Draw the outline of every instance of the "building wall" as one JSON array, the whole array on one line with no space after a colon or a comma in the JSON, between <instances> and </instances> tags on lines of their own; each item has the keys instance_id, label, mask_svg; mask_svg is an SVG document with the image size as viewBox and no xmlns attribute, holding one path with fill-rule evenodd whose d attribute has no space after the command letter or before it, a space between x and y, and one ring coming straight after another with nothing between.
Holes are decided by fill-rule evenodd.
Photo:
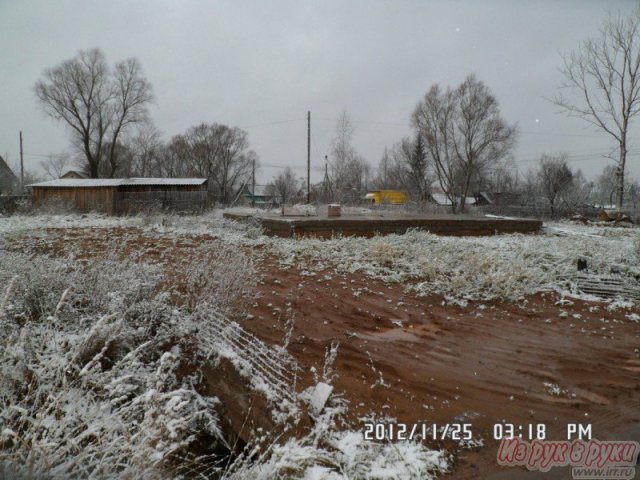
<instances>
[{"instance_id":1,"label":"building wall","mask_svg":"<svg viewBox=\"0 0 640 480\"><path fill-rule=\"evenodd\" d=\"M111 215L133 213L159 206L163 208L187 211L197 211L205 207L207 186L203 185L131 185L87 187L33 187L33 204L37 207L46 207L63 210L70 209L83 212L90 211L97 211Z\"/></svg>"},{"instance_id":2,"label":"building wall","mask_svg":"<svg viewBox=\"0 0 640 480\"><path fill-rule=\"evenodd\" d=\"M119 186L116 192L115 203L115 214L131 214L148 211L163 210L178 212L196 212L201 211L207 206L207 185L127 185Z\"/></svg>"},{"instance_id":3,"label":"building wall","mask_svg":"<svg viewBox=\"0 0 640 480\"><path fill-rule=\"evenodd\" d=\"M115 187L33 187L33 202L35 207L45 207L49 206L53 208L60 207L60 209L68 208L81 211L96 211L108 214L114 214L114 199Z\"/></svg>"}]
</instances>

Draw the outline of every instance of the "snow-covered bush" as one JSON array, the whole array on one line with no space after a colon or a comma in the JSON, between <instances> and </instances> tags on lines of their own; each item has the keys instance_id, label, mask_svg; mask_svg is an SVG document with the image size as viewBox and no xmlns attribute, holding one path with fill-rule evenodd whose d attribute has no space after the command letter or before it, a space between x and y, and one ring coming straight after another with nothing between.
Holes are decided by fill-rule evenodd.
<instances>
[{"instance_id":1,"label":"snow-covered bush","mask_svg":"<svg viewBox=\"0 0 640 480\"><path fill-rule=\"evenodd\" d=\"M251 252L240 251L237 247L229 246L219 242L215 244L205 244L195 248L193 254L182 260L180 265L170 273L171 281L170 291L185 305L192 311L200 304L214 302L218 312L228 316L234 317L242 314L255 293L257 278L255 271Z\"/></svg>"},{"instance_id":2,"label":"snow-covered bush","mask_svg":"<svg viewBox=\"0 0 640 480\"><path fill-rule=\"evenodd\" d=\"M191 367L203 359L192 331L195 327L187 315L171 306L165 294L154 292L162 276L158 267L142 264L129 264L108 258L85 265L78 261L62 261L0 251L0 285L7 285L0 308L0 410L0 478L134 478L165 478L164 471L190 450L192 444L206 435L213 442L223 442L214 408L217 399L199 394L199 376Z\"/></svg>"}]
</instances>

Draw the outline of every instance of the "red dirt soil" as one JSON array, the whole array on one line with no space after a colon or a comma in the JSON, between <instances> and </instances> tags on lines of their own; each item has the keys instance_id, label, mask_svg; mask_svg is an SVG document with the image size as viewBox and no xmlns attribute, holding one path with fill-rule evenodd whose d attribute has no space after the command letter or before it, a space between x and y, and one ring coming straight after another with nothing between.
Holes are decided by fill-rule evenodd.
<instances>
[{"instance_id":1,"label":"red dirt soil","mask_svg":"<svg viewBox=\"0 0 640 480\"><path fill-rule=\"evenodd\" d=\"M538 294L518 303L502 302L470 302L467 307L444 305L440 296L418 297L406 293L402 285L389 285L357 275L340 275L330 269L311 277L302 274L298 268L279 270L276 259L261 254L256 259L258 271L262 274L259 292L243 326L270 344L282 344L287 333L288 318L294 318L289 350L305 371L299 383L301 389L313 384L312 366L321 375L327 348L334 342L341 342L334 368L334 392L349 401L349 418L358 429L363 415L390 416L403 423L425 422L429 424L472 423L473 439L483 438L484 447L468 450L460 449L450 441L430 444L457 452L453 468L444 478L466 479L485 478L570 478L570 471L555 469L545 475L520 469L499 467L495 462L498 444L493 438L493 425L500 422L522 425L545 423L549 440L565 440L567 423L592 424L594 438L605 440L640 440L640 325L627 317L632 313L640 313L640 309L607 311L606 304L571 299L572 304L559 305L557 293ZM108 232L62 231L65 238L51 230L52 240L38 249L53 252L73 246L92 249L117 235L158 262L182 256L192 244L215 239L187 236L178 242L141 236L141 232L133 229L113 229Z\"/></svg>"},{"instance_id":2,"label":"red dirt soil","mask_svg":"<svg viewBox=\"0 0 640 480\"><path fill-rule=\"evenodd\" d=\"M335 341L341 342L335 366L335 390L350 401L350 415L356 426L360 417L373 414L391 416L404 423L471 423L475 440L482 437L485 447L475 451L461 451L449 478L488 478L492 472L503 471L517 478L537 478L535 473L499 467L495 464L498 442L493 439L493 425L502 422L524 425L542 423L547 426L547 439L566 440L568 423L593 424L593 437L602 440L640 439L640 326L627 318L629 310L606 311L606 304L571 300L573 305L557 306L558 294L550 293L533 296L518 304L502 302L474 302L464 308L443 304L442 298L434 296L419 298L405 293L401 285L390 286L356 275L337 275L332 270L314 277L303 277L297 268L282 272L269 262L261 266L265 280L253 311L254 318L242 324L269 343L282 343L286 330L283 320L288 307L296 319L289 350L307 371L313 366L321 373L326 350ZM352 290L364 287L370 290L356 297ZM553 385L557 385L561 392L552 392ZM306 382L311 383L312 375L307 373ZM626 432L633 424L636 430Z\"/></svg>"}]
</instances>

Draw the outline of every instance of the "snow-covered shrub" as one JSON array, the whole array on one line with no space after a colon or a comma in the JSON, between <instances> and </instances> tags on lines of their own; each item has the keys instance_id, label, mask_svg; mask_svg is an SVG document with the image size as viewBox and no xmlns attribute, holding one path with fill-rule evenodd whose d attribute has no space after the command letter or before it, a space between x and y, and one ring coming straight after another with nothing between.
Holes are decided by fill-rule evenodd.
<instances>
[{"instance_id":1,"label":"snow-covered shrub","mask_svg":"<svg viewBox=\"0 0 640 480\"><path fill-rule=\"evenodd\" d=\"M35 257L0 251L0 285L7 285L1 302L0 329L4 332L0 339L0 477L7 478L166 478L166 470L189 453L194 443L208 439L211 448L224 443L215 412L216 398L199 394L201 376L196 368L204 359L195 334L197 326L187 313L168 304L168 296L155 290L163 276L157 266L119 262L111 258L95 260L90 264Z\"/></svg>"},{"instance_id":2,"label":"snow-covered shrub","mask_svg":"<svg viewBox=\"0 0 640 480\"><path fill-rule=\"evenodd\" d=\"M177 297L192 311L199 305L214 303L219 312L232 318L243 314L255 291L257 280L251 252L242 251L235 247L219 242L215 244L205 244L194 249L194 252L172 271L172 281L171 291Z\"/></svg>"},{"instance_id":3,"label":"snow-covered shrub","mask_svg":"<svg viewBox=\"0 0 640 480\"><path fill-rule=\"evenodd\" d=\"M253 454L258 460L250 461L241 456L225 473L224 478L230 480L241 480L247 478L258 480L284 479L321 480L361 480L420 479L429 480L448 469L448 460L446 452L429 449L419 442L376 442L364 440L362 432L338 427L347 408L343 400L333 398L320 416L315 416L315 423L309 434L301 438L292 438L284 443L273 443L264 448L254 448Z\"/></svg>"},{"instance_id":4,"label":"snow-covered shrub","mask_svg":"<svg viewBox=\"0 0 640 480\"><path fill-rule=\"evenodd\" d=\"M391 266L395 257L395 253L392 245L387 242L381 237L376 237L370 241L370 252L372 259L380 265L385 266Z\"/></svg>"}]
</instances>

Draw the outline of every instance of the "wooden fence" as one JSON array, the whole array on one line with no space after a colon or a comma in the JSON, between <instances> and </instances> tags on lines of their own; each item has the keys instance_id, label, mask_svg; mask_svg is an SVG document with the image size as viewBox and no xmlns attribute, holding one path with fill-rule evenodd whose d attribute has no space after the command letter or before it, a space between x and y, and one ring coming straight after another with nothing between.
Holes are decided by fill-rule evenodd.
<instances>
[{"instance_id":1,"label":"wooden fence","mask_svg":"<svg viewBox=\"0 0 640 480\"><path fill-rule=\"evenodd\" d=\"M190 213L199 212L205 209L207 205L207 191L192 191L169 190L165 191L126 192L117 192L114 199L115 205L115 213L122 214L161 211L169 211L179 213Z\"/></svg>"}]
</instances>

